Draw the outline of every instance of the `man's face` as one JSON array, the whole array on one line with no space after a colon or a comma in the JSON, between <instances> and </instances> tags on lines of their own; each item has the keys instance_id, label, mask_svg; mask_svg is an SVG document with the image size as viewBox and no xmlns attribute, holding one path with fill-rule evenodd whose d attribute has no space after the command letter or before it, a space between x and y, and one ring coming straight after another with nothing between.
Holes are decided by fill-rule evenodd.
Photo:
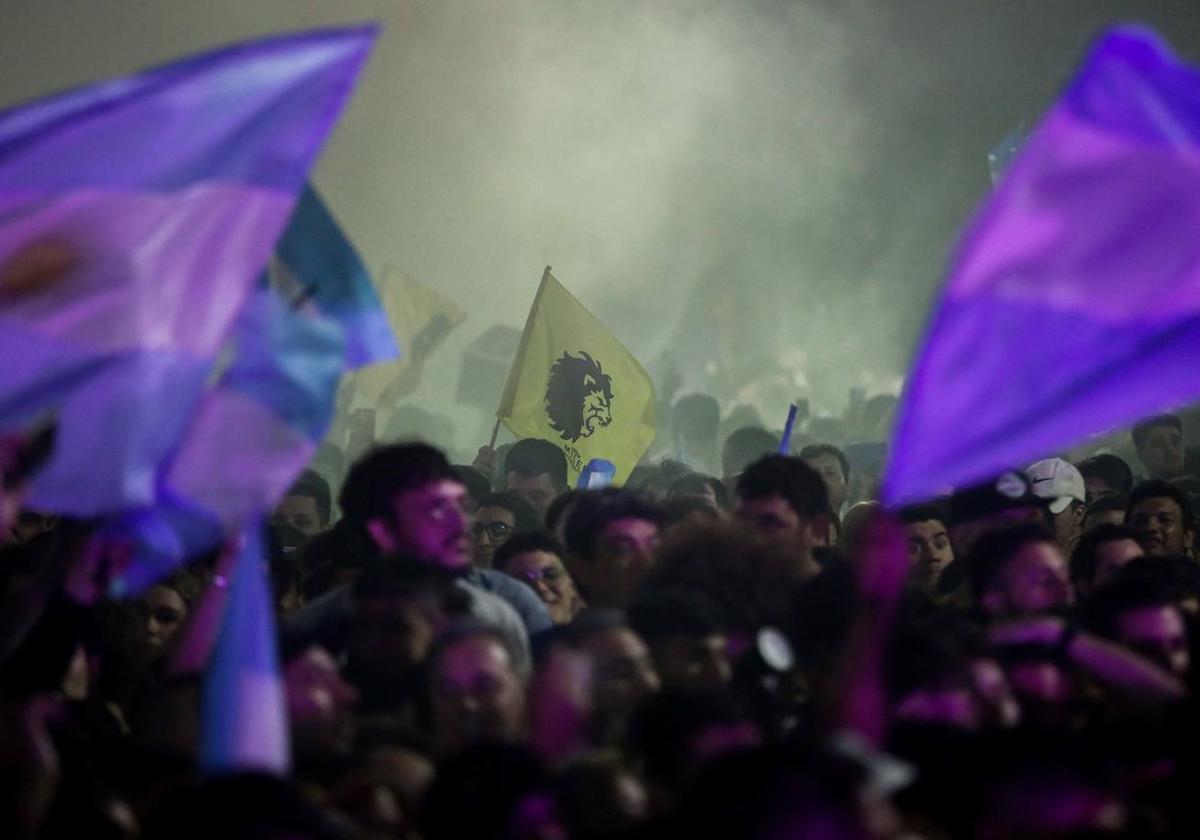
<instances>
[{"instance_id":1,"label":"man's face","mask_svg":"<svg viewBox=\"0 0 1200 840\"><path fill-rule=\"evenodd\" d=\"M498 640L484 636L466 638L445 648L434 664L431 686L433 714L436 737L442 752L455 750L469 743L482 739L512 741L519 737L523 727L524 703L524 689L515 672L507 650Z\"/></svg>"},{"instance_id":2,"label":"man's face","mask_svg":"<svg viewBox=\"0 0 1200 840\"><path fill-rule=\"evenodd\" d=\"M837 457L829 453L825 453L805 460L807 464L819 473L827 488L832 509L836 512L840 510L847 498L848 486L840 462Z\"/></svg>"},{"instance_id":3,"label":"man's face","mask_svg":"<svg viewBox=\"0 0 1200 840\"><path fill-rule=\"evenodd\" d=\"M1069 579L1067 563L1057 545L1045 542L1033 542L1025 545L1011 556L1001 571L995 589L984 596L984 607L994 615L1019 615L1043 612L1069 605L1073 600L1073 593Z\"/></svg>"},{"instance_id":4,"label":"man's face","mask_svg":"<svg viewBox=\"0 0 1200 840\"><path fill-rule=\"evenodd\" d=\"M186 603L174 589L163 585L154 585L140 598L140 608L144 616L145 638L151 657L156 658L162 654L168 644L181 627L187 615L188 609Z\"/></svg>"},{"instance_id":5,"label":"man's face","mask_svg":"<svg viewBox=\"0 0 1200 840\"><path fill-rule=\"evenodd\" d=\"M1081 535L1085 508L1080 504L1071 503L1062 511L1056 514L1052 514L1054 531L1057 543L1065 554L1069 554Z\"/></svg>"},{"instance_id":6,"label":"man's face","mask_svg":"<svg viewBox=\"0 0 1200 840\"><path fill-rule=\"evenodd\" d=\"M620 518L607 523L598 536L594 553L590 562L585 560L579 564L580 573L586 575L584 583L589 600L598 606L625 606L631 594L654 563L654 553L657 547L659 530L656 523L638 518Z\"/></svg>"},{"instance_id":7,"label":"man's face","mask_svg":"<svg viewBox=\"0 0 1200 840\"><path fill-rule=\"evenodd\" d=\"M540 519L544 519L546 510L561 491L560 487L556 488L548 473L541 473L535 476L523 476L511 471L506 475L506 489L516 492L525 498L536 510Z\"/></svg>"},{"instance_id":8,"label":"man's face","mask_svg":"<svg viewBox=\"0 0 1200 840\"><path fill-rule=\"evenodd\" d=\"M1092 583L1093 587L1101 586L1111 580L1123 566L1132 560L1143 555L1142 547L1135 541L1130 539L1120 539L1102 543L1096 550L1097 563Z\"/></svg>"},{"instance_id":9,"label":"man's face","mask_svg":"<svg viewBox=\"0 0 1200 840\"><path fill-rule=\"evenodd\" d=\"M1141 607L1125 611L1117 617L1116 626L1117 636L1122 643L1182 679L1186 679L1190 666L1190 654L1185 623L1178 609L1168 605Z\"/></svg>"},{"instance_id":10,"label":"man's face","mask_svg":"<svg viewBox=\"0 0 1200 840\"><path fill-rule=\"evenodd\" d=\"M737 517L745 525L773 542L782 543L793 543L797 541L803 541L806 547L810 544L807 538L808 525L782 496L768 496L741 501L737 509Z\"/></svg>"},{"instance_id":11,"label":"man's face","mask_svg":"<svg viewBox=\"0 0 1200 840\"><path fill-rule=\"evenodd\" d=\"M637 634L627 628L620 627L602 632L595 633L585 639L580 648L591 658L593 664L595 704L598 710L617 713L629 712L648 695L659 690L660 681L648 649Z\"/></svg>"},{"instance_id":12,"label":"man's face","mask_svg":"<svg viewBox=\"0 0 1200 840\"><path fill-rule=\"evenodd\" d=\"M558 556L548 551L534 550L510 557L505 568L506 573L532 586L545 604L554 623L567 623L573 618L578 598L572 579Z\"/></svg>"},{"instance_id":13,"label":"man's face","mask_svg":"<svg viewBox=\"0 0 1200 840\"><path fill-rule=\"evenodd\" d=\"M918 577L929 586L935 585L942 572L954 559L954 553L947 528L941 520L926 520L920 522L906 523L904 527L907 534L909 556Z\"/></svg>"},{"instance_id":14,"label":"man's face","mask_svg":"<svg viewBox=\"0 0 1200 840\"><path fill-rule=\"evenodd\" d=\"M669 637L658 644L654 650L654 658L664 686L671 689L690 690L722 689L732 678L732 669L727 650L727 638L722 634L717 633L706 636L677 635Z\"/></svg>"},{"instance_id":15,"label":"man's face","mask_svg":"<svg viewBox=\"0 0 1200 840\"><path fill-rule=\"evenodd\" d=\"M1182 511L1176 500L1167 497L1145 498L1132 507L1128 513L1127 520L1130 525L1140 531L1142 546L1146 555L1151 556L1186 553L1190 551L1192 546L1192 534L1183 520Z\"/></svg>"},{"instance_id":16,"label":"man's face","mask_svg":"<svg viewBox=\"0 0 1200 840\"><path fill-rule=\"evenodd\" d=\"M316 501L313 497L301 495L287 495L277 506L271 516L271 525L289 525L303 534L305 538L310 538L319 533L325 526L318 513Z\"/></svg>"},{"instance_id":17,"label":"man's face","mask_svg":"<svg viewBox=\"0 0 1200 840\"><path fill-rule=\"evenodd\" d=\"M466 493L463 485L454 480L440 479L402 493L394 499L392 529L396 550L407 551L449 570L461 570L470 566L471 548L467 526L468 518L463 508Z\"/></svg>"},{"instance_id":18,"label":"man's face","mask_svg":"<svg viewBox=\"0 0 1200 840\"><path fill-rule=\"evenodd\" d=\"M474 550L473 554L474 564L479 567L488 568L492 566L495 549L507 541L513 531L515 520L513 513L504 507L485 506L476 511L471 529Z\"/></svg>"},{"instance_id":19,"label":"man's face","mask_svg":"<svg viewBox=\"0 0 1200 840\"><path fill-rule=\"evenodd\" d=\"M31 511L22 511L16 515L15 519L11 523L8 542L21 544L29 542L36 537L53 529L57 522L57 518L52 515L43 514Z\"/></svg>"},{"instance_id":20,"label":"man's face","mask_svg":"<svg viewBox=\"0 0 1200 840\"><path fill-rule=\"evenodd\" d=\"M1138 450L1138 455L1150 478L1171 478L1181 473L1184 465L1184 449L1181 431L1171 426L1161 425L1152 429Z\"/></svg>"}]
</instances>

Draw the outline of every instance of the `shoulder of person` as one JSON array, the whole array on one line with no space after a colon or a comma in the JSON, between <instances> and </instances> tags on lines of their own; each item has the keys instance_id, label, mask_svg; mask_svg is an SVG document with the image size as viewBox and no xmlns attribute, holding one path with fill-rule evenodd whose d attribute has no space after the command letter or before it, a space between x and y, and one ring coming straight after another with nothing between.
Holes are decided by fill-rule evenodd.
<instances>
[{"instance_id":1,"label":"shoulder of person","mask_svg":"<svg viewBox=\"0 0 1200 840\"><path fill-rule=\"evenodd\" d=\"M504 598L518 611L531 634L544 629L553 623L543 601L528 584L502 572L491 569L480 569L479 574L482 588Z\"/></svg>"}]
</instances>

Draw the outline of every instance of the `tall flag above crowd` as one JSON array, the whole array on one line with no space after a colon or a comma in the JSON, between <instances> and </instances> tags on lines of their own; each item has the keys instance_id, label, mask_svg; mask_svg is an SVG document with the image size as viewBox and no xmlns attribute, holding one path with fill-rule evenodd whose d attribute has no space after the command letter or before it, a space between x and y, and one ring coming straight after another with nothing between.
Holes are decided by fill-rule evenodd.
<instances>
[{"instance_id":1,"label":"tall flag above crowd","mask_svg":"<svg viewBox=\"0 0 1200 840\"><path fill-rule=\"evenodd\" d=\"M496 416L518 437L546 439L563 449L572 486L590 461L611 462L615 467L614 482L623 483L655 438L655 397L650 377L632 354L558 282L547 266L537 291Z\"/></svg>"},{"instance_id":2,"label":"tall flag above crowd","mask_svg":"<svg viewBox=\"0 0 1200 840\"><path fill-rule=\"evenodd\" d=\"M1200 235L1200 70L1181 63L1158 37L1143 28L1115 28L1100 38L1073 81L1019 150L1002 180L964 233L911 371L899 406L884 485L885 500L894 504L920 499L1034 460L1086 438L1200 397Z\"/></svg>"}]
</instances>

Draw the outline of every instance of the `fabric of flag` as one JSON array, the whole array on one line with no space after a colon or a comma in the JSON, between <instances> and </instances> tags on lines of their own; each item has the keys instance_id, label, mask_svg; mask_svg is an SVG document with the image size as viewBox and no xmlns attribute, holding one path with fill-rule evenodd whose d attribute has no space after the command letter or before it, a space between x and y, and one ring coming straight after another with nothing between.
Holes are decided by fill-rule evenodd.
<instances>
[{"instance_id":1,"label":"fabric of flag","mask_svg":"<svg viewBox=\"0 0 1200 840\"><path fill-rule=\"evenodd\" d=\"M295 309L301 302L310 301L321 314L337 322L346 338L346 365L352 369L396 358L399 354L395 337L378 295L362 260L315 189L309 185L301 194L291 218L277 246L273 281Z\"/></svg>"},{"instance_id":2,"label":"fabric of flag","mask_svg":"<svg viewBox=\"0 0 1200 840\"><path fill-rule=\"evenodd\" d=\"M1179 62L1152 32L1117 27L1099 40L1077 75L1016 156L1004 178L963 236L900 401L885 480L885 498L892 503L914 501L1031 461L1095 434L1200 397L1200 218L1200 72Z\"/></svg>"},{"instance_id":3,"label":"fabric of flag","mask_svg":"<svg viewBox=\"0 0 1200 840\"><path fill-rule=\"evenodd\" d=\"M113 583L113 594L139 593L190 557L213 547L240 524L265 515L310 461L333 419L339 382L347 368L393 357L396 347L381 307L359 262L345 258L347 243L340 236L318 235L332 251L328 256L306 245L305 258L299 261L296 249L280 251L291 255L287 277L272 285L264 277L239 314L226 349L227 362L215 384L204 392L176 451L165 466L158 506L124 518L115 530L136 545L137 559ZM297 210L283 239L294 237L296 229L313 229L312 216ZM359 325L372 325L373 338L357 331Z\"/></svg>"},{"instance_id":4,"label":"fabric of flag","mask_svg":"<svg viewBox=\"0 0 1200 840\"><path fill-rule=\"evenodd\" d=\"M572 487L584 466L594 459L610 460L616 467L614 483L623 483L655 438L655 401L651 378L628 350L554 278L547 267L531 309L497 415L518 438L542 438L561 447L566 457Z\"/></svg>"},{"instance_id":5,"label":"fabric of flag","mask_svg":"<svg viewBox=\"0 0 1200 840\"><path fill-rule=\"evenodd\" d=\"M268 576L262 523L256 522L245 531L245 541L232 574L220 632L206 673L202 697L202 734L200 758L201 768L209 774L253 770L285 775L290 769L290 744L283 682L281 678L274 623L274 608Z\"/></svg>"},{"instance_id":6,"label":"fabric of flag","mask_svg":"<svg viewBox=\"0 0 1200 840\"><path fill-rule=\"evenodd\" d=\"M375 34L369 26L264 39L57 96L0 113L0 355L0 431L22 429L47 412L58 416L56 450L32 483L30 505L78 515L108 514L156 502L161 465L178 444L229 332L287 222L313 162L351 90Z\"/></svg>"},{"instance_id":7,"label":"fabric of flag","mask_svg":"<svg viewBox=\"0 0 1200 840\"><path fill-rule=\"evenodd\" d=\"M393 408L397 400L412 393L420 383L424 364L452 330L465 320L466 315L459 307L436 291L392 266L386 266L381 276L379 291L389 323L403 351L403 358L398 362L378 365L359 372L354 379L354 404L376 408L386 413Z\"/></svg>"}]
</instances>

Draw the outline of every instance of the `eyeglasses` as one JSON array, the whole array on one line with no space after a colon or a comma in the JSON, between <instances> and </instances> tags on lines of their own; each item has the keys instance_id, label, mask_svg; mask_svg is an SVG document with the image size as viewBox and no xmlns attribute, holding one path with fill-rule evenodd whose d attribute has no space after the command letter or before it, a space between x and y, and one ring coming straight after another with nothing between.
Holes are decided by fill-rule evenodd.
<instances>
[{"instance_id":1,"label":"eyeglasses","mask_svg":"<svg viewBox=\"0 0 1200 840\"><path fill-rule=\"evenodd\" d=\"M478 539L485 533L494 541L503 539L510 535L514 527L502 522L491 522L489 523L477 523L472 526L471 533L474 538Z\"/></svg>"}]
</instances>

